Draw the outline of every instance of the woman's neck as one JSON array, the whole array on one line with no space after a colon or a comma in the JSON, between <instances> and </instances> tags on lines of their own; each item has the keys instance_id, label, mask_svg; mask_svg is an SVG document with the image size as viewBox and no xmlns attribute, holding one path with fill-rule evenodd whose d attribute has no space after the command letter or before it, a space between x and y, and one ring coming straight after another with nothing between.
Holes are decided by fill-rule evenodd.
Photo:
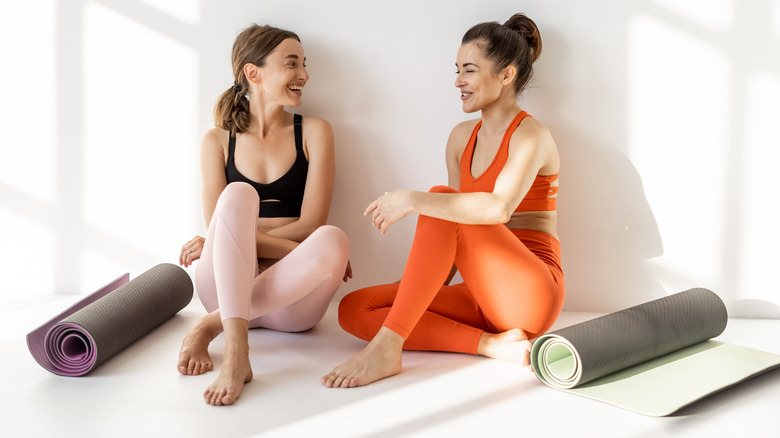
<instances>
[{"instance_id":1,"label":"woman's neck","mask_svg":"<svg viewBox=\"0 0 780 438\"><path fill-rule=\"evenodd\" d=\"M505 131L510 122L521 110L514 95L509 97L503 96L481 110L482 125L481 128L486 130L486 132L501 132Z\"/></svg>"},{"instance_id":2,"label":"woman's neck","mask_svg":"<svg viewBox=\"0 0 780 438\"><path fill-rule=\"evenodd\" d=\"M289 124L289 114L285 111L283 106L268 102L264 102L262 98L250 95L250 122L249 131L263 138L273 131Z\"/></svg>"}]
</instances>

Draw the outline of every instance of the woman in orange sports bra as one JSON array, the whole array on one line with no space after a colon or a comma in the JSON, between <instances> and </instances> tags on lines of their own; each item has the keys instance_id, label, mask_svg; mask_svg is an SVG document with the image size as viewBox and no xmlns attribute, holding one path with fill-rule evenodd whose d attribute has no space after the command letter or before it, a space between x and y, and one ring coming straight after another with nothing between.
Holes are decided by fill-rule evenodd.
<instances>
[{"instance_id":1,"label":"woman in orange sports bra","mask_svg":"<svg viewBox=\"0 0 780 438\"><path fill-rule=\"evenodd\" d=\"M541 52L541 38L534 22L522 14L516 14L502 25L496 22L478 24L465 33L457 55L455 86L460 90L463 112L481 112L481 119L461 123L452 130L446 148L449 185L433 187L429 192L397 191L386 193L370 204L364 212L382 233L391 225L409 214L419 214L414 240L400 283L369 287L348 294L339 305L339 322L346 331L370 343L360 352L320 379L326 387L351 387L365 385L401 372L402 349L462 352L513 361L529 368L530 340L546 332L557 319L564 301L564 283L556 228L559 155L548 129L519 108L517 97L531 77L532 65ZM449 286L455 267L460 271L465 282Z\"/></svg>"}]
</instances>

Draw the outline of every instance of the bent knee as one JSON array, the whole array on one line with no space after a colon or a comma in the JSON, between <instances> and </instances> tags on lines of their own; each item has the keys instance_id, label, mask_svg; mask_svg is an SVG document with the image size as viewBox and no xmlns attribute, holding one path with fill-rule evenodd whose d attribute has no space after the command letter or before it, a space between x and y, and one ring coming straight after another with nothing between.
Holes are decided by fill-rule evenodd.
<instances>
[{"instance_id":1,"label":"bent knee","mask_svg":"<svg viewBox=\"0 0 780 438\"><path fill-rule=\"evenodd\" d=\"M250 212L255 216L259 210L259 197L256 190L252 186L247 183L241 182L234 182L227 185L219 197L216 208L222 215L239 214L245 214Z\"/></svg>"},{"instance_id":2,"label":"bent knee","mask_svg":"<svg viewBox=\"0 0 780 438\"><path fill-rule=\"evenodd\" d=\"M337 227L330 225L324 225L317 228L308 238L325 245L331 253L332 256L335 255L337 259L346 261L349 256L350 246L349 240L344 231Z\"/></svg>"},{"instance_id":3,"label":"bent knee","mask_svg":"<svg viewBox=\"0 0 780 438\"><path fill-rule=\"evenodd\" d=\"M442 185L432 187L429 191L431 193L460 193L456 190L451 187Z\"/></svg>"},{"instance_id":4,"label":"bent knee","mask_svg":"<svg viewBox=\"0 0 780 438\"><path fill-rule=\"evenodd\" d=\"M353 292L344 296L339 302L337 315L338 323L343 330L349 333L357 336L358 319L358 315L365 312L365 300L359 297L360 294Z\"/></svg>"}]
</instances>

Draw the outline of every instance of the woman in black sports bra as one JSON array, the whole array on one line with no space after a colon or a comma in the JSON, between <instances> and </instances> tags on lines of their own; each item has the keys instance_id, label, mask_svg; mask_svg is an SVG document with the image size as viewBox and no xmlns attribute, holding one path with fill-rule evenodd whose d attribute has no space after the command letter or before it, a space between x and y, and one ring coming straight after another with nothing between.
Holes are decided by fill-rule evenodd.
<instances>
[{"instance_id":1,"label":"woman in black sports bra","mask_svg":"<svg viewBox=\"0 0 780 438\"><path fill-rule=\"evenodd\" d=\"M335 165L333 131L328 121L287 113L284 108L301 106L302 91L308 79L303 49L296 33L268 26L252 25L239 34L233 46L232 61L235 83L219 97L214 110L216 127L206 132L201 146L202 198L204 218L209 227L206 238L196 236L182 247L178 262L186 268L199 259L195 275L197 293L208 313L188 334L182 344L178 365L179 372L186 375L198 375L213 370L213 363L208 353L209 343L224 330L225 334L224 363L219 375L204 394L206 402L213 405L233 404L253 375L248 354L248 329L259 327L292 332L308 330L321 319L341 282L352 276L348 261L349 245L346 235L338 228L326 224L334 185Z\"/></svg>"}]
</instances>

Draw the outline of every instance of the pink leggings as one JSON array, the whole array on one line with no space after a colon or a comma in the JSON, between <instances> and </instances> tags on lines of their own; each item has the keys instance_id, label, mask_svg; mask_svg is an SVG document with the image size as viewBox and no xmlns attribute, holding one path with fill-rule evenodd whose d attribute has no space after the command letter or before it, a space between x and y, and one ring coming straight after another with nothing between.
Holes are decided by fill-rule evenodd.
<instances>
[{"instance_id":1,"label":"pink leggings","mask_svg":"<svg viewBox=\"0 0 780 438\"><path fill-rule=\"evenodd\" d=\"M255 234L260 200L253 186L240 182L229 184L220 195L208 232L202 254L195 272L195 282L198 295L208 313L219 309L222 320L238 318L249 320L251 328L263 327L281 331L296 332L310 329L323 317L331 300L342 281L349 255L349 243L344 231L329 225L321 226L286 256L261 273L258 265Z\"/></svg>"}]
</instances>

